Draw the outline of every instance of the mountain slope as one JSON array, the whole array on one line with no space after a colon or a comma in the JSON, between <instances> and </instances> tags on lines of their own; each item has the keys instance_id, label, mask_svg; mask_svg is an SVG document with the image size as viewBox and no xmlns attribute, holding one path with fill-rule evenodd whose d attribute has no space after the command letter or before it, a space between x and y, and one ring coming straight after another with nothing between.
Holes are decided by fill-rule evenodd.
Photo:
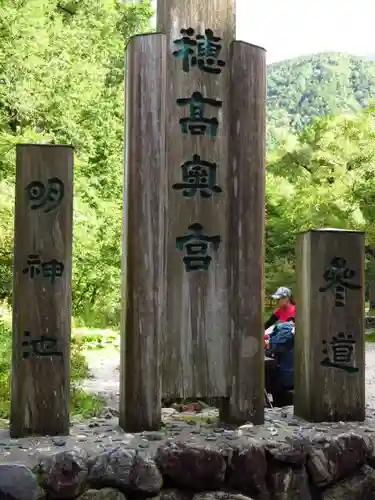
<instances>
[{"instance_id":1,"label":"mountain slope","mask_svg":"<svg viewBox=\"0 0 375 500\"><path fill-rule=\"evenodd\" d=\"M375 98L375 62L365 58L339 53L319 53L319 54L304 56L268 65L268 143L270 147L287 132L295 132L300 130L316 116L354 113L367 106L370 100Z\"/></svg>"}]
</instances>

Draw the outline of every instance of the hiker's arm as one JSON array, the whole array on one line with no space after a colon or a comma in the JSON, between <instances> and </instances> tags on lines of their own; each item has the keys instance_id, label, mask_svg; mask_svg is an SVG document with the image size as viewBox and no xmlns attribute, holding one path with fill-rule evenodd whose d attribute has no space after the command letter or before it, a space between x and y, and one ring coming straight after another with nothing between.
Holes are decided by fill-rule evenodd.
<instances>
[{"instance_id":1,"label":"hiker's arm","mask_svg":"<svg viewBox=\"0 0 375 500\"><path fill-rule=\"evenodd\" d=\"M278 321L278 317L277 317L274 312L270 317L265 323L264 327L267 329L273 325Z\"/></svg>"}]
</instances>

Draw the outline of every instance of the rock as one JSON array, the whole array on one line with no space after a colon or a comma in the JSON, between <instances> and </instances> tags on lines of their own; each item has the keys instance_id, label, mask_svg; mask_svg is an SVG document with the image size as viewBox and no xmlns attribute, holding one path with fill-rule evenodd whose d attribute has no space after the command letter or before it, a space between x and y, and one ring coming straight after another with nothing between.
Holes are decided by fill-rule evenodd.
<instances>
[{"instance_id":1,"label":"rock","mask_svg":"<svg viewBox=\"0 0 375 500\"><path fill-rule=\"evenodd\" d=\"M238 428L238 432L240 433L240 431L244 433L245 433L250 430L252 432L254 429L254 425L252 423L248 423L243 425Z\"/></svg>"},{"instance_id":2,"label":"rock","mask_svg":"<svg viewBox=\"0 0 375 500\"><path fill-rule=\"evenodd\" d=\"M81 442L87 442L88 438L88 436L84 434L79 434L75 435L75 437L76 441Z\"/></svg>"},{"instance_id":3,"label":"rock","mask_svg":"<svg viewBox=\"0 0 375 500\"><path fill-rule=\"evenodd\" d=\"M43 500L46 496L45 492L40 488L34 475L26 466L15 464L0 464L0 499L9 500Z\"/></svg>"},{"instance_id":4,"label":"rock","mask_svg":"<svg viewBox=\"0 0 375 500\"><path fill-rule=\"evenodd\" d=\"M296 500L302 498L305 500L310 500L311 496L310 494L308 478L305 466L307 459L307 453L309 449L310 442L302 436L296 436L292 438L287 438L285 442L266 443L265 448L269 457L267 473L268 482L272 499L279 500Z\"/></svg>"},{"instance_id":5,"label":"rock","mask_svg":"<svg viewBox=\"0 0 375 500\"><path fill-rule=\"evenodd\" d=\"M200 412L204 409L208 408L208 405L203 405L200 400L196 402L193 402L183 405L182 404L181 411L194 412Z\"/></svg>"},{"instance_id":6,"label":"rock","mask_svg":"<svg viewBox=\"0 0 375 500\"><path fill-rule=\"evenodd\" d=\"M117 409L110 407L105 407L101 409L100 413L100 417L105 419L109 419L120 416L119 415L119 411Z\"/></svg>"},{"instance_id":7,"label":"rock","mask_svg":"<svg viewBox=\"0 0 375 500\"><path fill-rule=\"evenodd\" d=\"M145 449L150 447L150 443L146 441L142 441L137 444L137 447L141 449Z\"/></svg>"},{"instance_id":8,"label":"rock","mask_svg":"<svg viewBox=\"0 0 375 500\"><path fill-rule=\"evenodd\" d=\"M224 482L226 471L226 452L218 448L210 447L193 443L186 443L170 441L159 446L156 455L155 460L164 477L169 480L172 484L178 487L191 489L196 491L208 489L219 489Z\"/></svg>"},{"instance_id":9,"label":"rock","mask_svg":"<svg viewBox=\"0 0 375 500\"><path fill-rule=\"evenodd\" d=\"M334 500L338 499L343 500L361 500L373 498L375 497L375 472L370 466L363 466L359 473L352 477L343 481L336 485L329 488L323 492L322 500Z\"/></svg>"},{"instance_id":10,"label":"rock","mask_svg":"<svg viewBox=\"0 0 375 500\"><path fill-rule=\"evenodd\" d=\"M306 443L302 442L299 438L295 439L296 440L291 439L287 442L278 442L272 443L270 442L266 443L265 448L268 453L276 460L285 464L294 465L298 465L300 466L305 464L307 459L307 452L308 448Z\"/></svg>"},{"instance_id":11,"label":"rock","mask_svg":"<svg viewBox=\"0 0 375 500\"><path fill-rule=\"evenodd\" d=\"M271 498L274 500L310 500L311 498L307 473L305 467L289 466L280 466L280 463L279 466L270 468L269 479L271 494Z\"/></svg>"},{"instance_id":12,"label":"rock","mask_svg":"<svg viewBox=\"0 0 375 500\"><path fill-rule=\"evenodd\" d=\"M182 410L181 411L182 407L182 404L177 403L173 403L172 405L171 403L171 408L177 412L181 412Z\"/></svg>"},{"instance_id":13,"label":"rock","mask_svg":"<svg viewBox=\"0 0 375 500\"><path fill-rule=\"evenodd\" d=\"M81 496L76 500L126 500L124 494L117 490L112 488L105 488L100 490L92 489L87 491Z\"/></svg>"},{"instance_id":14,"label":"rock","mask_svg":"<svg viewBox=\"0 0 375 500\"><path fill-rule=\"evenodd\" d=\"M158 497L159 500L192 500L192 498L193 494L188 492L176 489L162 489Z\"/></svg>"},{"instance_id":15,"label":"rock","mask_svg":"<svg viewBox=\"0 0 375 500\"><path fill-rule=\"evenodd\" d=\"M133 491L158 494L162 486L162 477L154 461L150 458L144 458L137 453L134 449L129 449L119 446L115 446L107 449L91 459L89 465L89 483L94 486L111 486L117 488L123 492Z\"/></svg>"},{"instance_id":16,"label":"rock","mask_svg":"<svg viewBox=\"0 0 375 500\"><path fill-rule=\"evenodd\" d=\"M88 480L90 484L101 486L109 485L120 486L126 488L130 488L130 477L131 471L136 454L135 449L127 449L119 447L112 447L91 458L89 462L89 475Z\"/></svg>"},{"instance_id":17,"label":"rock","mask_svg":"<svg viewBox=\"0 0 375 500\"><path fill-rule=\"evenodd\" d=\"M170 417L177 413L177 410L171 407L172 408L169 408L165 407L167 408L162 408L161 412L163 417Z\"/></svg>"},{"instance_id":18,"label":"rock","mask_svg":"<svg viewBox=\"0 0 375 500\"><path fill-rule=\"evenodd\" d=\"M138 492L151 493L156 493L161 490L163 483L163 479L161 474L154 461L150 458L144 458L139 455L136 455L132 468L130 478L132 489Z\"/></svg>"},{"instance_id":19,"label":"rock","mask_svg":"<svg viewBox=\"0 0 375 500\"><path fill-rule=\"evenodd\" d=\"M165 439L166 436L164 432L156 431L148 431L142 433L143 437L149 441L161 441L161 440Z\"/></svg>"},{"instance_id":20,"label":"rock","mask_svg":"<svg viewBox=\"0 0 375 500\"><path fill-rule=\"evenodd\" d=\"M365 443L366 449L367 450L366 455L366 460L367 464L371 466L373 468L375 468L375 439L374 432L370 433L372 434L366 434L362 436Z\"/></svg>"},{"instance_id":21,"label":"rock","mask_svg":"<svg viewBox=\"0 0 375 500\"><path fill-rule=\"evenodd\" d=\"M194 495L193 500L252 500L250 497L239 494L232 493L221 491L214 491L210 492L207 492L201 493Z\"/></svg>"},{"instance_id":22,"label":"rock","mask_svg":"<svg viewBox=\"0 0 375 500\"><path fill-rule=\"evenodd\" d=\"M34 470L42 487L47 491L49 499L62 499L66 500L73 499L81 493L85 486L88 475L88 456L85 450L78 448L60 452L51 456L46 457L40 461Z\"/></svg>"},{"instance_id":23,"label":"rock","mask_svg":"<svg viewBox=\"0 0 375 500\"><path fill-rule=\"evenodd\" d=\"M309 450L307 464L307 469L310 476L314 483L320 488L326 487L343 478L354 473L358 469L365 464L368 453L368 449L364 440L361 436L353 433L342 434L331 439L327 436L325 443L319 442L312 443Z\"/></svg>"},{"instance_id":24,"label":"rock","mask_svg":"<svg viewBox=\"0 0 375 500\"><path fill-rule=\"evenodd\" d=\"M247 442L233 445L233 448L228 448L228 459L227 482L230 487L235 490L266 499L270 496L266 484L267 463L265 449L254 440L248 440Z\"/></svg>"},{"instance_id":25,"label":"rock","mask_svg":"<svg viewBox=\"0 0 375 500\"><path fill-rule=\"evenodd\" d=\"M53 440L52 441L55 446L62 447L66 445L66 440L65 438L55 437L51 439Z\"/></svg>"}]
</instances>

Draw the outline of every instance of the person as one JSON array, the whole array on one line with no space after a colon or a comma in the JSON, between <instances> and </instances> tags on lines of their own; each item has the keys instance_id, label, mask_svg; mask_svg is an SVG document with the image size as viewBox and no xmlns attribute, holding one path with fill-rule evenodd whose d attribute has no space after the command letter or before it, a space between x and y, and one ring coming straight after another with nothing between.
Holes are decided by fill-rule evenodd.
<instances>
[{"instance_id":1,"label":"person","mask_svg":"<svg viewBox=\"0 0 375 500\"><path fill-rule=\"evenodd\" d=\"M279 306L265 323L265 329L274 326L273 330L265 339L266 343L265 348L268 355L273 357L276 361L276 369L271 370L270 373L266 373L266 388L267 392L272 394L276 406L282 406L289 403L288 398L289 393L294 387L294 329L296 312L295 303L290 289L285 287L279 287L272 297L279 300Z\"/></svg>"},{"instance_id":2,"label":"person","mask_svg":"<svg viewBox=\"0 0 375 500\"><path fill-rule=\"evenodd\" d=\"M279 307L274 311L270 317L265 323L265 329L269 328L278 322L287 322L291 321L295 324L295 318L296 312L295 303L290 289L285 287L279 287L276 291L271 297L279 301Z\"/></svg>"}]
</instances>

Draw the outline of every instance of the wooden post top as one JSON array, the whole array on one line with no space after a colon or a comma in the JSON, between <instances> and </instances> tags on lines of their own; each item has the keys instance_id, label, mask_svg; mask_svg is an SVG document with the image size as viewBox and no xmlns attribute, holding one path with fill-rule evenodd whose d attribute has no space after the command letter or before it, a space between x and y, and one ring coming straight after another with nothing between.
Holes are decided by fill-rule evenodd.
<instances>
[{"instance_id":1,"label":"wooden post top","mask_svg":"<svg viewBox=\"0 0 375 500\"><path fill-rule=\"evenodd\" d=\"M365 234L365 231L357 230L350 230L338 228L321 228L319 229L311 229L299 232L298 234L303 234L321 232L321 233L328 232L335 232L348 233Z\"/></svg>"},{"instance_id":2,"label":"wooden post top","mask_svg":"<svg viewBox=\"0 0 375 500\"><path fill-rule=\"evenodd\" d=\"M62 144L55 144L43 143L39 144L33 143L17 143L16 147L18 148L23 147L28 147L28 148L32 147L39 148L43 147L56 148L60 147L64 148L68 148L74 150L74 146L70 145Z\"/></svg>"},{"instance_id":3,"label":"wooden post top","mask_svg":"<svg viewBox=\"0 0 375 500\"><path fill-rule=\"evenodd\" d=\"M267 50L265 48L259 45L253 44L249 42L239 41L241 40L236 40L233 42L241 43L245 43L247 47L248 46L254 48L258 50L261 50L265 52L266 54Z\"/></svg>"}]
</instances>

